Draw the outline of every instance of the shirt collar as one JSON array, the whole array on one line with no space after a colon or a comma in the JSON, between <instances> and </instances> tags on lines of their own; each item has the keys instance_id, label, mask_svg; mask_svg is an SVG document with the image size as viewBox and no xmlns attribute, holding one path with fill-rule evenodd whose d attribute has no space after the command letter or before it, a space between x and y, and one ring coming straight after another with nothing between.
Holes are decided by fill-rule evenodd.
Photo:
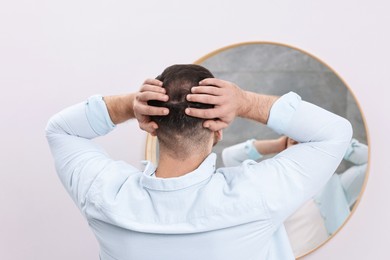
<instances>
[{"instance_id":1,"label":"shirt collar","mask_svg":"<svg viewBox=\"0 0 390 260\"><path fill-rule=\"evenodd\" d=\"M159 178L151 175L155 172L156 168L150 161L146 161L146 166L141 179L141 183L145 188L149 189L165 191L183 189L192 186L208 179L215 172L216 158L216 153L211 153L201 164L198 168L191 172L179 177L167 178Z\"/></svg>"}]
</instances>

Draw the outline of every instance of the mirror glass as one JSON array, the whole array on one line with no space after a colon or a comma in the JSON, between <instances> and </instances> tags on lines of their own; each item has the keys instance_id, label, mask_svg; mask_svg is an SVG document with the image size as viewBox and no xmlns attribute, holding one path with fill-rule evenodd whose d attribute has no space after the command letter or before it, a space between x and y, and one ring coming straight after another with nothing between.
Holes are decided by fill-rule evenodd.
<instances>
[{"instance_id":1,"label":"mirror glass","mask_svg":"<svg viewBox=\"0 0 390 260\"><path fill-rule=\"evenodd\" d=\"M365 122L358 104L352 92L334 70L317 58L306 52L296 48L282 44L266 42L250 42L225 47L209 54L195 62L209 69L215 77L230 81L247 90L260 93L280 96L290 91L294 91L305 100L315 104L346 118L351 122L354 131L353 140L342 162L333 176L323 190L307 203L286 221L285 225L295 256L299 258L311 252L322 245L340 230L357 206L367 179L368 150L368 142ZM245 119L238 118L224 131L223 140L214 147L214 151L218 156L217 167L224 167L221 154L223 149L253 139L258 140L275 139L281 137L265 126ZM150 136L147 141L146 158L155 162L158 157L158 149L156 139ZM261 160L268 158L274 155L265 155Z\"/></svg>"}]
</instances>

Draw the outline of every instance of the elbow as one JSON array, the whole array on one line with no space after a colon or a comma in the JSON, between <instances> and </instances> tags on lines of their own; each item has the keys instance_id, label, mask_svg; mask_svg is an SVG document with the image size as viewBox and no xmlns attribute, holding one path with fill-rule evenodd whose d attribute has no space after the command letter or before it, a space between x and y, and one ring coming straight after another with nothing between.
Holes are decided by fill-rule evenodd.
<instances>
[{"instance_id":1,"label":"elbow","mask_svg":"<svg viewBox=\"0 0 390 260\"><path fill-rule=\"evenodd\" d=\"M353 129L351 123L346 119L341 117L340 116L338 121L337 119L337 124L333 125L333 131L332 129L333 134L330 137L328 144L331 147L337 148L336 151L337 157L338 157L342 158L344 155L349 145L352 138L353 133Z\"/></svg>"},{"instance_id":2,"label":"elbow","mask_svg":"<svg viewBox=\"0 0 390 260\"><path fill-rule=\"evenodd\" d=\"M55 115L48 119L48 121L45 128L45 135L47 139L54 134L58 133L60 132L60 128L58 124L58 114Z\"/></svg>"},{"instance_id":3,"label":"elbow","mask_svg":"<svg viewBox=\"0 0 390 260\"><path fill-rule=\"evenodd\" d=\"M45 129L45 135L47 139L54 131L53 130L53 125L52 118L50 118L47 123Z\"/></svg>"},{"instance_id":4,"label":"elbow","mask_svg":"<svg viewBox=\"0 0 390 260\"><path fill-rule=\"evenodd\" d=\"M348 142L348 143L351 141L353 133L353 129L351 123L347 119L343 118L341 118L340 126L338 127L339 131L337 131L340 136L339 138L343 141Z\"/></svg>"}]
</instances>

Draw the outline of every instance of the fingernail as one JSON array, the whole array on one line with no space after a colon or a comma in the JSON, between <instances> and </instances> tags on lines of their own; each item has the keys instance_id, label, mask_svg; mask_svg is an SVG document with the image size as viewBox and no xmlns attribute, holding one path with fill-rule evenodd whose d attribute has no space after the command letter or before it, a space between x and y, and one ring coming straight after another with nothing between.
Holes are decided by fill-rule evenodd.
<instances>
[{"instance_id":1,"label":"fingernail","mask_svg":"<svg viewBox=\"0 0 390 260\"><path fill-rule=\"evenodd\" d=\"M186 97L186 98L189 102L191 99L191 95L189 93Z\"/></svg>"},{"instance_id":2,"label":"fingernail","mask_svg":"<svg viewBox=\"0 0 390 260\"><path fill-rule=\"evenodd\" d=\"M166 115L169 114L169 110L167 109L166 109L162 112Z\"/></svg>"},{"instance_id":3,"label":"fingernail","mask_svg":"<svg viewBox=\"0 0 390 260\"><path fill-rule=\"evenodd\" d=\"M188 108L186 108L185 111L186 114L190 114L190 109Z\"/></svg>"}]
</instances>

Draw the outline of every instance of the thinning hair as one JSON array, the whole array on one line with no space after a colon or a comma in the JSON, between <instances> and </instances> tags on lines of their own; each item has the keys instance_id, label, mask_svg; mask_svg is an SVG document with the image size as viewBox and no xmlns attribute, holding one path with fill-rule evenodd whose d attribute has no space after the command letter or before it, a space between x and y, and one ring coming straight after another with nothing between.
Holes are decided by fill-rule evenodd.
<instances>
[{"instance_id":1,"label":"thinning hair","mask_svg":"<svg viewBox=\"0 0 390 260\"><path fill-rule=\"evenodd\" d=\"M151 100L149 104L155 106L169 108L169 114L165 116L153 116L150 118L158 124L157 135L160 145L172 152L175 157L179 158L186 158L193 151L199 151L199 149L206 149L205 143L208 142L211 134L210 130L203 127L204 119L192 117L185 114L185 109L190 107L206 109L214 107L212 105L187 101L186 96L191 93L192 86L198 86L200 81L206 78L214 78L213 74L205 68L199 65L189 64L183 65L173 65L165 69L157 79L163 82L163 86L166 90L166 93L170 99L166 102Z\"/></svg>"}]
</instances>

